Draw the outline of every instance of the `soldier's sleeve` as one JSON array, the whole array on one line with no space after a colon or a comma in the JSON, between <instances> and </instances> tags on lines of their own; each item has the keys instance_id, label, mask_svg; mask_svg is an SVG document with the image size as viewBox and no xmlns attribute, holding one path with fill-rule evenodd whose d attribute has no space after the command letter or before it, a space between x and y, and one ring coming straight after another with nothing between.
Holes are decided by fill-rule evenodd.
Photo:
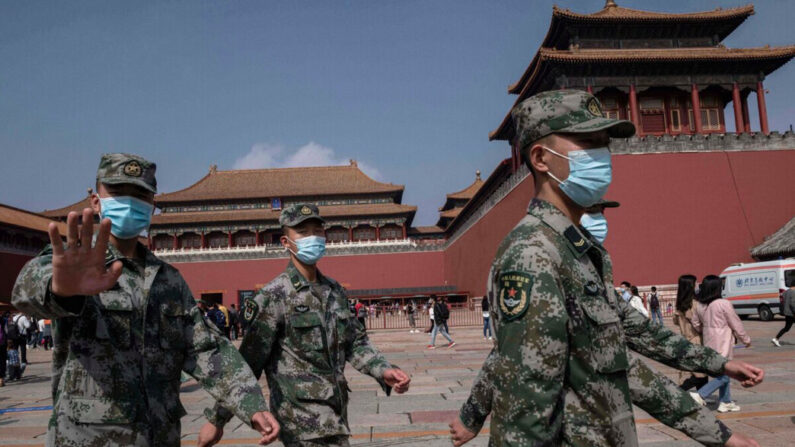
<instances>
[{"instance_id":1,"label":"soldier's sleeve","mask_svg":"<svg viewBox=\"0 0 795 447\"><path fill-rule=\"evenodd\" d=\"M242 341L239 351L243 359L253 373L257 381L260 377L265 367L270 360L270 355L283 321L281 308L273 295L261 291L253 298L248 299L244 304L241 314L249 329ZM232 417L232 413L223 406L221 402L217 402L213 408L207 408L204 413L210 423L222 428ZM258 411L267 411L267 407Z\"/></svg>"},{"instance_id":2,"label":"soldier's sleeve","mask_svg":"<svg viewBox=\"0 0 795 447\"><path fill-rule=\"evenodd\" d=\"M461 408L459 414L459 419L468 430L475 434L479 433L483 426L492 409L492 400L494 393L493 387L494 379L490 374L494 362L496 358L496 351L493 349L486 359L474 382L469 396L467 400Z\"/></svg>"},{"instance_id":3,"label":"soldier's sleeve","mask_svg":"<svg viewBox=\"0 0 795 447\"><path fill-rule=\"evenodd\" d=\"M686 391L682 390L673 382L664 375L653 369L635 355L630 355L630 368L628 372L628 380L632 402L639 407L664 424L681 431L696 441L709 447L719 447L724 445L733 434L728 427L717 419L711 410L695 402Z\"/></svg>"},{"instance_id":4,"label":"soldier's sleeve","mask_svg":"<svg viewBox=\"0 0 795 447\"><path fill-rule=\"evenodd\" d=\"M391 387L387 385L383 379L384 371L391 368L396 368L396 366L391 364L382 354L370 341L366 333L365 329L353 314L348 320L350 334L345 345L346 353L346 359L356 369L363 374L373 377L379 384L388 396L391 392ZM344 289L337 292L345 295Z\"/></svg>"},{"instance_id":5,"label":"soldier's sleeve","mask_svg":"<svg viewBox=\"0 0 795 447\"><path fill-rule=\"evenodd\" d=\"M48 245L40 254L26 263L17 277L12 293L12 304L22 312L33 315L39 318L52 319L79 316L82 311L86 298L81 296L67 297L60 297L53 294L50 289L50 285L52 277L52 248Z\"/></svg>"},{"instance_id":6,"label":"soldier's sleeve","mask_svg":"<svg viewBox=\"0 0 795 447\"><path fill-rule=\"evenodd\" d=\"M562 290L554 266L554 261L543 247L534 245L531 240L530 245L521 245L510 248L503 255L495 276L495 312L499 317L497 336L498 360L491 373L495 379L495 395L493 401L493 413L503 415L505 425L495 427L503 438L522 439L522 445L557 445L560 441L563 405L565 392L563 387L568 356L569 342L567 326L569 319Z\"/></svg>"},{"instance_id":7,"label":"soldier's sleeve","mask_svg":"<svg viewBox=\"0 0 795 447\"><path fill-rule=\"evenodd\" d=\"M251 425L251 417L256 413L267 409L261 388L248 365L229 340L222 336L218 329L206 321L183 280L182 285L185 302L194 304L189 313L190 324L186 325L185 336L188 345L183 370L198 381L202 388L210 394L219 405L236 416L247 424Z\"/></svg>"},{"instance_id":8,"label":"soldier's sleeve","mask_svg":"<svg viewBox=\"0 0 795 447\"><path fill-rule=\"evenodd\" d=\"M625 333L628 346L633 350L657 361L680 370L701 372L716 376L723 374L725 364L728 360L713 350L707 347L690 343L686 338L660 325L655 325L622 299L614 297Z\"/></svg>"}]
</instances>

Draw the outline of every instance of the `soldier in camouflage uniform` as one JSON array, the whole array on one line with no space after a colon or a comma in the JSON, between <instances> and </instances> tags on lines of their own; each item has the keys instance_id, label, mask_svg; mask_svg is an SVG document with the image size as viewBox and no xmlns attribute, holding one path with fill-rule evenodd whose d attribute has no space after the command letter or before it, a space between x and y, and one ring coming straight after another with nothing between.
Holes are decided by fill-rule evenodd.
<instances>
[{"instance_id":1,"label":"soldier in camouflage uniform","mask_svg":"<svg viewBox=\"0 0 795 447\"><path fill-rule=\"evenodd\" d=\"M345 363L350 362L359 372L374 377L388 395L393 387L398 394L408 390L410 379L404 372L389 363L370 342L363 327L349 308L346 292L341 285L318 270L315 264L325 251L324 222L314 204L300 204L285 208L279 218L285 232L281 242L292 258L285 271L244 303L241 314L249 327L239 350L258 378L264 370L270 390L270 406L281 426L281 440L288 446L347 446L350 434L347 412L349 387L344 375ZM201 445L211 445L220 439L220 429L231 415L217 404L214 409L205 411L211 424L206 424L200 435Z\"/></svg>"},{"instance_id":2,"label":"soldier in camouflage uniform","mask_svg":"<svg viewBox=\"0 0 795 447\"><path fill-rule=\"evenodd\" d=\"M606 148L610 137L629 137L635 132L632 123L603 118L598 100L585 92L572 91L543 92L520 103L512 112L521 154L534 175L536 195L524 217L499 247L489 277L489 297L498 340L473 386L472 393L451 429L456 446L468 441L480 428L491 411L491 444L495 446L564 445L577 446L592 445L637 446L632 407L633 401L663 422L684 431L707 445L758 445L740 434L732 434L670 381L627 352L629 348L674 367L717 375L726 373L750 386L762 381L764 371L741 362L730 361L659 326L652 325L614 292L611 261L603 246L577 224L584 210L601 199L611 179L610 156Z\"/></svg>"},{"instance_id":3,"label":"soldier in camouflage uniform","mask_svg":"<svg viewBox=\"0 0 795 447\"><path fill-rule=\"evenodd\" d=\"M78 226L78 214L72 211L67 218L68 235L64 245L55 223L49 226L51 245L25 265L16 281L11 302L18 308L37 317L53 319L55 352L53 359L53 411L47 435L47 446L180 446L180 418L186 414L179 400L180 376L182 370L194 378L224 407L263 434L263 442L275 440L279 426L269 413L256 379L238 352L217 330L206 323L192 296L188 286L175 268L161 261L137 240L138 234L148 226L156 190L155 164L137 156L125 154L107 154L102 157L97 175L97 193L91 197L92 208L82 212L82 226ZM94 211L102 217L98 234L93 237Z\"/></svg>"}]
</instances>

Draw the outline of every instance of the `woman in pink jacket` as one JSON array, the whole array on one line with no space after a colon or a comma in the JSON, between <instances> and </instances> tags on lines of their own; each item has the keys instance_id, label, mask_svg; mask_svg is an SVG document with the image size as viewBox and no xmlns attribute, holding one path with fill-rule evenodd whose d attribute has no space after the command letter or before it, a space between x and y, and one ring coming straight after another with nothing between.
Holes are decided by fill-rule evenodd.
<instances>
[{"instance_id":1,"label":"woman in pink jacket","mask_svg":"<svg viewBox=\"0 0 795 447\"><path fill-rule=\"evenodd\" d=\"M692 320L693 328L703 336L703 345L711 348L731 360L733 356L734 336L748 347L752 346L751 341L744 328L731 303L721 297L721 279L714 275L708 275L703 279L698 298L699 302ZM697 393L691 393L694 399L705 406L704 399L719 389L719 403L718 412L740 411L740 407L731 400L730 389L730 379L726 374L715 378L699 389Z\"/></svg>"}]
</instances>

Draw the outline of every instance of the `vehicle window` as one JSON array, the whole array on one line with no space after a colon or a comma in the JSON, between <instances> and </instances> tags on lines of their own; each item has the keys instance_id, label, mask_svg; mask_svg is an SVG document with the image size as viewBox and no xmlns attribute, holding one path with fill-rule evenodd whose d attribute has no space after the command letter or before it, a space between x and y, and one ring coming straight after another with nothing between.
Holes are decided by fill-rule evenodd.
<instances>
[{"instance_id":1,"label":"vehicle window","mask_svg":"<svg viewBox=\"0 0 795 447\"><path fill-rule=\"evenodd\" d=\"M795 269L791 269L784 272L785 282L786 287L790 287L795 286Z\"/></svg>"}]
</instances>

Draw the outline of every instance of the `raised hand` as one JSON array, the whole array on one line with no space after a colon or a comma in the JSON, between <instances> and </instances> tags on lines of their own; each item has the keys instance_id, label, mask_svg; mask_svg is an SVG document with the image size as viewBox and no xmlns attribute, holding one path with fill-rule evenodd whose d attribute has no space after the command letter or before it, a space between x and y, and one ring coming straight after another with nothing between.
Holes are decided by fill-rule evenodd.
<instances>
[{"instance_id":1,"label":"raised hand","mask_svg":"<svg viewBox=\"0 0 795 447\"><path fill-rule=\"evenodd\" d=\"M262 435L259 445L264 445L269 444L277 439L280 429L279 424L271 413L265 411L256 413L251 418L252 427Z\"/></svg>"},{"instance_id":2,"label":"raised hand","mask_svg":"<svg viewBox=\"0 0 795 447\"><path fill-rule=\"evenodd\" d=\"M82 214L83 226L78 226L78 212L69 212L67 219L67 248L63 247L61 236L55 223L49 223L48 231L53 250L52 265L53 271L51 285L51 291L61 297L94 295L113 287L121 274L122 268L122 261L115 261L108 269L105 264L105 256L109 240L111 223L109 219L104 219L100 224L96 245L92 247L93 227L93 211L89 208L85 208Z\"/></svg>"},{"instance_id":3,"label":"raised hand","mask_svg":"<svg viewBox=\"0 0 795 447\"><path fill-rule=\"evenodd\" d=\"M388 386L392 387L396 393L401 394L408 391L411 379L406 373L399 369L395 368L391 368L384 371L383 379Z\"/></svg>"}]
</instances>

